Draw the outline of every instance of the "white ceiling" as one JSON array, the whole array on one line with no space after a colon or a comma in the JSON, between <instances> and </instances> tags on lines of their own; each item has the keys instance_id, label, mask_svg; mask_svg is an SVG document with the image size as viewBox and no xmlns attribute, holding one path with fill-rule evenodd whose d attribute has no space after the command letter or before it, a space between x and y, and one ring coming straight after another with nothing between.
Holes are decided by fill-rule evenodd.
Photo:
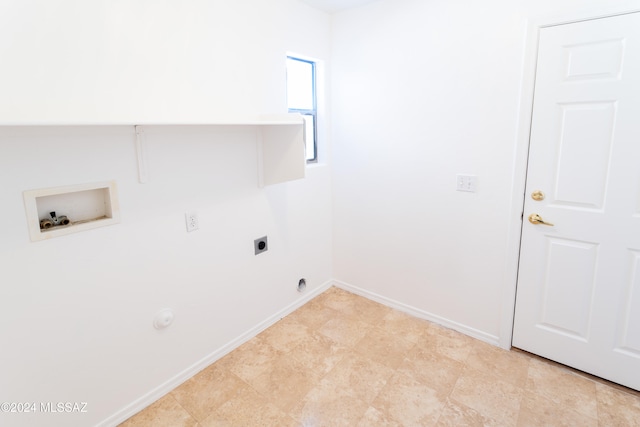
<instances>
[{"instance_id":1,"label":"white ceiling","mask_svg":"<svg viewBox=\"0 0 640 427\"><path fill-rule=\"evenodd\" d=\"M311 6L329 13L334 13L343 10L363 5L369 3L371 3L378 0L300 0Z\"/></svg>"}]
</instances>

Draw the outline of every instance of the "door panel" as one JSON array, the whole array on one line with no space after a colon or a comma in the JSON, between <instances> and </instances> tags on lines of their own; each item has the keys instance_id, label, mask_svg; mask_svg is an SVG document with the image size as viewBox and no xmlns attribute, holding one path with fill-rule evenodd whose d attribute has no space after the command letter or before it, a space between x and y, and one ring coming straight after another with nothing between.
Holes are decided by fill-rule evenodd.
<instances>
[{"instance_id":1,"label":"door panel","mask_svg":"<svg viewBox=\"0 0 640 427\"><path fill-rule=\"evenodd\" d=\"M627 303L621 313L623 325L619 340L617 344L616 350L620 352L625 352L634 357L640 357L640 332L637 325L640 325L640 251L630 251L630 269L629 280L627 284L626 297Z\"/></svg>"},{"instance_id":2,"label":"door panel","mask_svg":"<svg viewBox=\"0 0 640 427\"><path fill-rule=\"evenodd\" d=\"M543 285L543 296L540 326L574 339L587 341L591 317L596 263L598 246L596 244L556 238L549 238L547 253L545 281ZM572 301L571 305L567 307L566 301Z\"/></svg>"},{"instance_id":3,"label":"door panel","mask_svg":"<svg viewBox=\"0 0 640 427\"><path fill-rule=\"evenodd\" d=\"M613 40L595 41L573 45L565 46L567 61L567 70L566 79L574 81L596 79L614 79L618 80L621 78L622 64L622 60L624 53L624 38Z\"/></svg>"},{"instance_id":4,"label":"door panel","mask_svg":"<svg viewBox=\"0 0 640 427\"><path fill-rule=\"evenodd\" d=\"M602 209L608 178L610 156L616 112L616 102L592 102L588 103L568 104L560 105L562 121L560 125L561 133L559 144L560 149L558 154L556 176L555 202L574 206L579 205L589 208Z\"/></svg>"},{"instance_id":5,"label":"door panel","mask_svg":"<svg viewBox=\"0 0 640 427\"><path fill-rule=\"evenodd\" d=\"M541 29L532 121L514 330L512 345L639 390L640 387L640 14L630 14ZM526 221L532 213L539 214L548 225ZM537 189L546 195L543 199L530 197Z\"/></svg>"}]
</instances>

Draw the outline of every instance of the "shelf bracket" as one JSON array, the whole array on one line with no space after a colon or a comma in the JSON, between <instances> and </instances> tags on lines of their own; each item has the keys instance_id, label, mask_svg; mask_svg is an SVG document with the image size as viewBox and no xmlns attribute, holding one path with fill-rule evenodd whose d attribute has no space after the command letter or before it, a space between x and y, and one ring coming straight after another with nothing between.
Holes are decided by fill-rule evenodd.
<instances>
[{"instance_id":1,"label":"shelf bracket","mask_svg":"<svg viewBox=\"0 0 640 427\"><path fill-rule=\"evenodd\" d=\"M138 174L139 182L142 184L146 183L148 180L147 155L146 150L146 144L143 127L136 124L135 128L136 136L136 140L135 144L137 156L138 170Z\"/></svg>"}]
</instances>

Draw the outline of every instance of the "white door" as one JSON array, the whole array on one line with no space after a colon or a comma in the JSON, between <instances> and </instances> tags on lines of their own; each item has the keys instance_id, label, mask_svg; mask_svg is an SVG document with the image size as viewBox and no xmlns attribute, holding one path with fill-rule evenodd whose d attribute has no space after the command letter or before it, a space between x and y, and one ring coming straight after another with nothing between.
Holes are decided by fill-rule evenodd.
<instances>
[{"instance_id":1,"label":"white door","mask_svg":"<svg viewBox=\"0 0 640 427\"><path fill-rule=\"evenodd\" d=\"M514 346L635 389L640 390L640 13L543 28L540 35L530 146L513 342ZM542 220L551 224L531 223L527 217L537 213Z\"/></svg>"}]
</instances>

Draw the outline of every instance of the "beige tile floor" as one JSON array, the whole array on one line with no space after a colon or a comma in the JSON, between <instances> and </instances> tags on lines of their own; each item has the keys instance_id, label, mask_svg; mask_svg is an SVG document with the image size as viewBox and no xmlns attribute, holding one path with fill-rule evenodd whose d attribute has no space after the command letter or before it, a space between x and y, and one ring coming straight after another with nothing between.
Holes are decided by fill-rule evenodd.
<instances>
[{"instance_id":1,"label":"beige tile floor","mask_svg":"<svg viewBox=\"0 0 640 427\"><path fill-rule=\"evenodd\" d=\"M416 318L336 288L331 288L273 326L199 373L153 404L121 425L122 427L145 426L161 427L196 426L202 427L235 426L506 426L640 426L640 393L617 386L519 351L506 351L456 332Z\"/></svg>"}]
</instances>

